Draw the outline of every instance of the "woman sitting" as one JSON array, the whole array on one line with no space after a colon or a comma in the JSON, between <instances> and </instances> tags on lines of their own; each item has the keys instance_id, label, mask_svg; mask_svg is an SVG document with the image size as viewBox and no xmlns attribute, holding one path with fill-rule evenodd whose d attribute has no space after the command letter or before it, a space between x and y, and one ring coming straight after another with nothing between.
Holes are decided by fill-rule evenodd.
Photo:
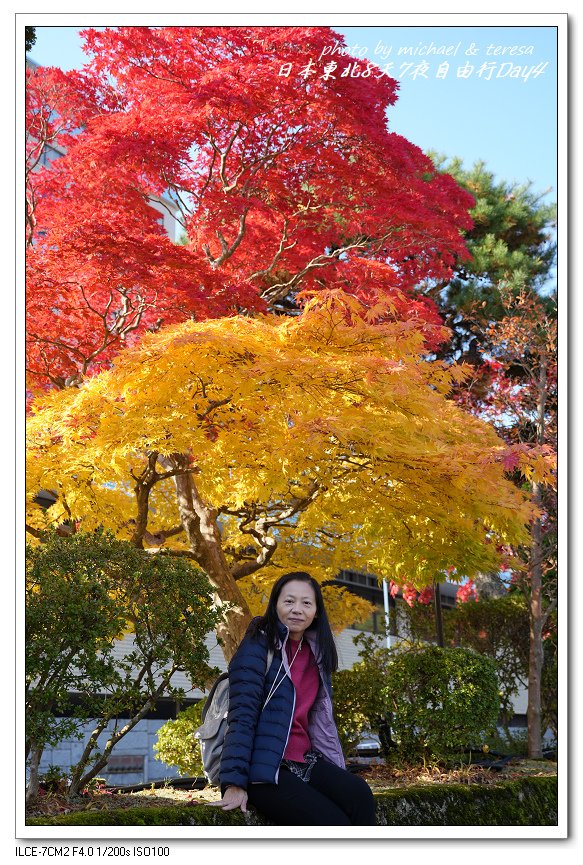
<instances>
[{"instance_id":1,"label":"woman sitting","mask_svg":"<svg viewBox=\"0 0 583 865\"><path fill-rule=\"evenodd\" d=\"M222 799L215 804L227 811L238 807L245 813L248 801L266 818L277 825L375 825L375 807L372 792L364 780L346 770L332 709L331 675L338 667L337 653L319 585L307 572L292 572L283 576L274 584L265 614L254 619L229 666L229 703L228 724L221 760L220 774ZM268 654L271 649L273 659L266 673Z\"/></svg>"}]
</instances>

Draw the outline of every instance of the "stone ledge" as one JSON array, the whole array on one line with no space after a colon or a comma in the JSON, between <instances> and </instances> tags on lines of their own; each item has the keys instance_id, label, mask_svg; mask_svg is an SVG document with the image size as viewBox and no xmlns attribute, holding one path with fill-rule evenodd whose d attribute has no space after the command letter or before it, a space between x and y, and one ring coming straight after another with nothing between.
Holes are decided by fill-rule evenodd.
<instances>
[{"instance_id":1,"label":"stone ledge","mask_svg":"<svg viewBox=\"0 0 583 865\"><path fill-rule=\"evenodd\" d=\"M503 782L490 786L474 784L424 785L375 793L378 825L393 826L552 826L558 823L558 793L556 776L545 776ZM224 812L219 809L202 805L174 805L166 807L135 807L95 812L78 812L51 818L30 818L26 824L32 826L124 826L210 826L273 825L262 819L252 809L244 816L240 811Z\"/></svg>"}]
</instances>

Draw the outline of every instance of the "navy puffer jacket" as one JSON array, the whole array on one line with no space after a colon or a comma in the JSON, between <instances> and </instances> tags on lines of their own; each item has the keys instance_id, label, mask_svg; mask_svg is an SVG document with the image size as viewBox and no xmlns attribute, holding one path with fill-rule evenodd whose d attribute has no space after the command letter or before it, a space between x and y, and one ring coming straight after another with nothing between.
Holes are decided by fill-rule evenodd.
<instances>
[{"instance_id":1,"label":"navy puffer jacket","mask_svg":"<svg viewBox=\"0 0 583 865\"><path fill-rule=\"evenodd\" d=\"M233 785L246 789L250 783L277 783L280 765L287 743L295 705L295 688L292 682L285 647L289 630L282 624L280 629L281 647L275 654L266 676L268 648L266 635L259 633L257 637L246 636L229 664L229 707L227 729L221 759L220 773L221 789ZM319 692L309 717L309 732L312 748L319 751L326 759L344 768L344 760L332 712L330 677L325 675L320 662L315 637L307 630L303 636L309 643L320 670L321 683ZM264 703L276 678L280 682L264 709Z\"/></svg>"}]
</instances>

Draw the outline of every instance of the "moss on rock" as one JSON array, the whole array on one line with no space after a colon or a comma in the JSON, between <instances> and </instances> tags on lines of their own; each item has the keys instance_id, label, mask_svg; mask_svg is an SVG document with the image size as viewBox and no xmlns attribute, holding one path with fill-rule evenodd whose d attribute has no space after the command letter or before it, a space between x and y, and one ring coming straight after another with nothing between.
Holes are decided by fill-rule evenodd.
<instances>
[{"instance_id":1,"label":"moss on rock","mask_svg":"<svg viewBox=\"0 0 583 865\"><path fill-rule=\"evenodd\" d=\"M76 825L99 826L208 826L269 825L250 810L246 816L239 811L224 812L218 808L202 805L174 806L131 807L101 811L83 811L47 818L29 818L26 825L37 826L71 826Z\"/></svg>"},{"instance_id":2,"label":"moss on rock","mask_svg":"<svg viewBox=\"0 0 583 865\"><path fill-rule=\"evenodd\" d=\"M490 786L474 784L423 785L375 793L378 825L395 826L503 826L558 825L558 793L556 775L508 781ZM252 809L245 815L238 811L225 812L218 808L195 804L184 806L129 807L104 811L83 811L49 818L41 817L28 819L27 826L69 826L76 825L99 826L212 826L273 825L264 820Z\"/></svg>"},{"instance_id":3,"label":"moss on rock","mask_svg":"<svg viewBox=\"0 0 583 865\"><path fill-rule=\"evenodd\" d=\"M376 795L378 824L397 826L460 826L489 825L495 826L538 825L556 825L558 821L558 802L557 777L547 776L505 782L491 786L481 785L449 785L419 786L401 790L388 791Z\"/></svg>"}]
</instances>

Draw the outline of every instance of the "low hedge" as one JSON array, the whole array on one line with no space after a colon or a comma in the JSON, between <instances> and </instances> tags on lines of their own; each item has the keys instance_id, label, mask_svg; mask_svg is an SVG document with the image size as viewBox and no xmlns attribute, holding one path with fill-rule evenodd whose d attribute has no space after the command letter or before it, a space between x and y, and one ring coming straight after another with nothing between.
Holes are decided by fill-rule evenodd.
<instances>
[{"instance_id":1,"label":"low hedge","mask_svg":"<svg viewBox=\"0 0 583 865\"><path fill-rule=\"evenodd\" d=\"M476 825L505 826L558 825L558 801L557 778L551 775L504 782L490 786L472 784L426 785L375 793L378 825L397 826L472 826ZM95 812L79 812L48 818L30 818L26 824L32 826L71 826L75 825L98 826L207 826L272 825L263 820L251 809L245 816L239 811L225 812L218 808L201 805L174 805L159 807L135 807Z\"/></svg>"},{"instance_id":2,"label":"low hedge","mask_svg":"<svg viewBox=\"0 0 583 865\"><path fill-rule=\"evenodd\" d=\"M410 787L405 791L391 791L377 795L377 820L379 825L408 826L504 826L558 825L558 792L556 775L503 782L492 786L460 784Z\"/></svg>"}]
</instances>

